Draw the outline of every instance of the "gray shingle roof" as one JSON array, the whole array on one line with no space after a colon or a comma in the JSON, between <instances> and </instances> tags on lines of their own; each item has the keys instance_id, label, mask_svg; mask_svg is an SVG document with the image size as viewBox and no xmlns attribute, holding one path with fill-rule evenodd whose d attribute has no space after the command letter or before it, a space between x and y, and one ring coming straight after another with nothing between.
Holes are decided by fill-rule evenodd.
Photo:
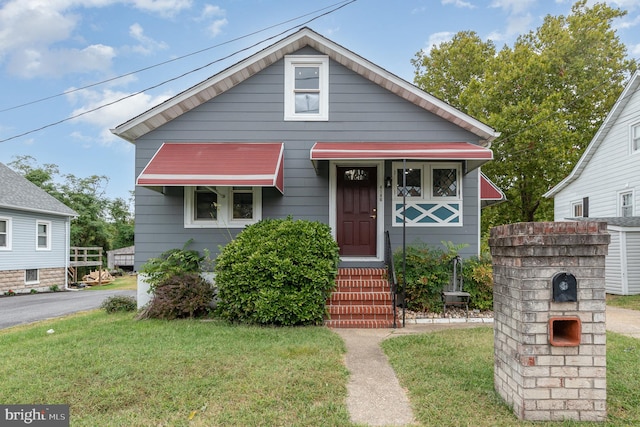
<instances>
[{"instance_id":1,"label":"gray shingle roof","mask_svg":"<svg viewBox=\"0 0 640 427\"><path fill-rule=\"evenodd\" d=\"M76 212L25 178L2 163L0 163L0 207L44 213L72 217L79 216Z\"/></svg>"}]
</instances>

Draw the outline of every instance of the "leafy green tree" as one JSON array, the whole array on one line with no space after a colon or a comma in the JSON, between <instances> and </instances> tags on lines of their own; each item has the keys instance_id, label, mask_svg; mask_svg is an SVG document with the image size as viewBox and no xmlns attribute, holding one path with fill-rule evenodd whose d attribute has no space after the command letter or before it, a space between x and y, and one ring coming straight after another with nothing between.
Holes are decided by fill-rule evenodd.
<instances>
[{"instance_id":1,"label":"leafy green tree","mask_svg":"<svg viewBox=\"0 0 640 427\"><path fill-rule=\"evenodd\" d=\"M568 16L548 16L537 30L518 37L513 47L505 46L496 55L492 54L492 42L483 42L475 33L458 33L451 41L432 48L429 53L419 52L413 62L416 69L415 84L498 130L502 135L492 143L494 161L483 167L483 171L506 193L508 201L483 212L483 229L509 222L553 220L553 202L541 196L569 173L608 113L624 86L625 81L638 65L627 57L626 47L619 39L613 27L613 20L624 16L627 12L598 3L588 8L586 0L580 0L574 4Z\"/></svg>"},{"instance_id":2,"label":"leafy green tree","mask_svg":"<svg viewBox=\"0 0 640 427\"><path fill-rule=\"evenodd\" d=\"M39 166L34 158L30 156L19 156L8 165L29 180L63 203L77 212L79 216L71 222L71 245L83 247L101 247L105 250L133 245L133 217L128 208L127 202L120 198L111 200L105 196L105 189L108 182L108 177L94 175L84 178L79 178L71 174L61 175L57 165L51 164L46 164Z\"/></svg>"}]
</instances>

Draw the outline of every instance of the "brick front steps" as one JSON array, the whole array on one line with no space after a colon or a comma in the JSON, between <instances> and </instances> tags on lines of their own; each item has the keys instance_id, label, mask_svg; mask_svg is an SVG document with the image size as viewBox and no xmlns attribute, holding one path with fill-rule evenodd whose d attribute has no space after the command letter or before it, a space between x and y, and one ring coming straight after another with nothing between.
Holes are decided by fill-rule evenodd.
<instances>
[{"instance_id":1,"label":"brick front steps","mask_svg":"<svg viewBox=\"0 0 640 427\"><path fill-rule=\"evenodd\" d=\"M393 307L391 294L388 282L386 278L386 270L382 268L340 268L336 280L337 288L327 301L327 309L329 313L329 318L325 320L325 325L332 328L393 328Z\"/></svg>"}]
</instances>

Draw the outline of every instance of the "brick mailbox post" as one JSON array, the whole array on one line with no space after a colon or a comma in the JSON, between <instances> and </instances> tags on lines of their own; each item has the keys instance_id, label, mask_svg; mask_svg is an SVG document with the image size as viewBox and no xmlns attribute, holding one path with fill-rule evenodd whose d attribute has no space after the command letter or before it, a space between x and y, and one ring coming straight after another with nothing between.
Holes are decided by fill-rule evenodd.
<instances>
[{"instance_id":1,"label":"brick mailbox post","mask_svg":"<svg viewBox=\"0 0 640 427\"><path fill-rule=\"evenodd\" d=\"M524 420L556 420L605 421L606 415L605 257L610 239L604 222L581 221L575 222L523 223L511 224L492 228L489 241L493 262L494 286L494 388L512 408L517 417Z\"/></svg>"}]
</instances>

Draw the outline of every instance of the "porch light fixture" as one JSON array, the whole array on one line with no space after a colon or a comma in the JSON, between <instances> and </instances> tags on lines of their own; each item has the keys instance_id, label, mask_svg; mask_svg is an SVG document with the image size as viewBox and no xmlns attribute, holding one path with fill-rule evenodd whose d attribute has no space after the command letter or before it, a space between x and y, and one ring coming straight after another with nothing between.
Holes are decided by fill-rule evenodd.
<instances>
[{"instance_id":1,"label":"porch light fixture","mask_svg":"<svg viewBox=\"0 0 640 427\"><path fill-rule=\"evenodd\" d=\"M385 187L387 188L391 188L392 184L392 178L388 176L385 179Z\"/></svg>"}]
</instances>

